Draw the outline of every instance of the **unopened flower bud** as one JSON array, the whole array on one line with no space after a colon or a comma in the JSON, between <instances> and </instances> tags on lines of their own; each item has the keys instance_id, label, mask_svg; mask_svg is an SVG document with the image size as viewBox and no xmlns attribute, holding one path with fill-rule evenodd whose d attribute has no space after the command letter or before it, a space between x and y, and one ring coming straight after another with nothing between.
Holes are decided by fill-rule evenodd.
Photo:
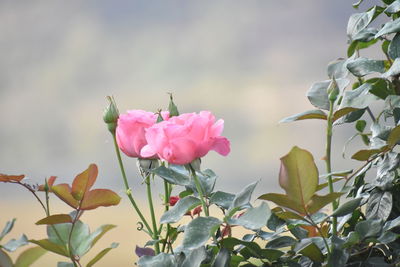
<instances>
[{"instance_id":1,"label":"unopened flower bud","mask_svg":"<svg viewBox=\"0 0 400 267\"><path fill-rule=\"evenodd\" d=\"M336 101L337 97L338 96L340 92L336 81L334 77L333 77L331 82L327 90L329 101L333 102Z\"/></svg>"},{"instance_id":2,"label":"unopened flower bud","mask_svg":"<svg viewBox=\"0 0 400 267\"><path fill-rule=\"evenodd\" d=\"M170 117L177 116L179 116L179 112L177 107L173 101L173 97L171 92L170 94L170 100L168 108L169 114Z\"/></svg>"},{"instance_id":3,"label":"unopened flower bud","mask_svg":"<svg viewBox=\"0 0 400 267\"><path fill-rule=\"evenodd\" d=\"M108 101L109 99L109 104L107 108L105 109L103 117L104 122L106 123L109 131L113 134L114 134L117 127L117 124L119 116L119 112L117 108L116 104L113 98L109 96L107 96Z\"/></svg>"}]
</instances>

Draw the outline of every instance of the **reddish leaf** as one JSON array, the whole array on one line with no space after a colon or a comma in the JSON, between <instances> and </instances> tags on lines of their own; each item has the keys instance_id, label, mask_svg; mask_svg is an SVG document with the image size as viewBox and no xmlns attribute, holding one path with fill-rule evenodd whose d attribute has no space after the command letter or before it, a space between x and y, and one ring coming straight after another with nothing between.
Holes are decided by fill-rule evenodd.
<instances>
[{"instance_id":1,"label":"reddish leaf","mask_svg":"<svg viewBox=\"0 0 400 267\"><path fill-rule=\"evenodd\" d=\"M57 177L55 176L51 176L47 181L47 183L49 187L49 192L52 192L51 186L52 187ZM44 185L39 185L39 186L38 190L41 191L45 191L44 188L45 185L43 184Z\"/></svg>"},{"instance_id":2,"label":"reddish leaf","mask_svg":"<svg viewBox=\"0 0 400 267\"><path fill-rule=\"evenodd\" d=\"M94 209L101 206L110 206L119 204L119 203L121 199L119 195L112 191L107 189L95 189L86 193L84 198L82 201L81 206L81 210L87 210Z\"/></svg>"},{"instance_id":3,"label":"reddish leaf","mask_svg":"<svg viewBox=\"0 0 400 267\"><path fill-rule=\"evenodd\" d=\"M36 225L44 225L42 224L50 225L62 223L72 223L72 218L67 214L55 214L57 215L52 215L42 219L37 222L36 221Z\"/></svg>"},{"instance_id":4,"label":"reddish leaf","mask_svg":"<svg viewBox=\"0 0 400 267\"><path fill-rule=\"evenodd\" d=\"M98 169L96 165L94 164L90 164L87 170L77 175L72 184L72 195L75 199L79 201L83 199L86 192L88 192L95 182L98 174Z\"/></svg>"},{"instance_id":5,"label":"reddish leaf","mask_svg":"<svg viewBox=\"0 0 400 267\"><path fill-rule=\"evenodd\" d=\"M73 197L71 193L71 189L69 185L67 184L58 184L60 185L52 186L52 191L62 200L67 204L74 208L75 209L79 206L79 202Z\"/></svg>"},{"instance_id":6,"label":"reddish leaf","mask_svg":"<svg viewBox=\"0 0 400 267\"><path fill-rule=\"evenodd\" d=\"M26 175L12 175L0 174L0 182L18 182L22 180L25 176Z\"/></svg>"}]
</instances>

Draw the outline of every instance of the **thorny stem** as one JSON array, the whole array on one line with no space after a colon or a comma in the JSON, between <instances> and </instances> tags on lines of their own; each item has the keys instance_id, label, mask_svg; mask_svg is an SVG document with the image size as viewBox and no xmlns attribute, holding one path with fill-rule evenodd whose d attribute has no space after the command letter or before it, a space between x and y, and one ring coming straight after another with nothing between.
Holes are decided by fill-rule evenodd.
<instances>
[{"instance_id":1,"label":"thorny stem","mask_svg":"<svg viewBox=\"0 0 400 267\"><path fill-rule=\"evenodd\" d=\"M139 216L141 220L145 226L148 232L151 236L153 236L153 232L147 221L140 210L132 196L131 190L128 183L125 171L121 157L121 156L118 145L116 139L115 133L112 134L116 153L118 161L122 176L126 192L127 195L132 205Z\"/></svg>"},{"instance_id":2,"label":"thorny stem","mask_svg":"<svg viewBox=\"0 0 400 267\"><path fill-rule=\"evenodd\" d=\"M203 191L201 187L201 185L197 176L196 172L193 167L189 164L189 167L192 174L192 176L194 180L196 187L197 190L201 201L202 206L206 216L208 217L209 215L209 211L205 201Z\"/></svg>"},{"instance_id":3,"label":"thorny stem","mask_svg":"<svg viewBox=\"0 0 400 267\"><path fill-rule=\"evenodd\" d=\"M153 229L153 234L152 236L153 240L157 240L159 236L158 237L158 232L156 220L153 203L151 188L150 177L152 175L148 174L147 173L145 180L146 185L147 189L147 194L148 200L151 216L152 223ZM159 254L160 250L159 244L158 241L155 245L155 251L156 255ZM152 176L153 176L154 179L154 173Z\"/></svg>"},{"instance_id":4,"label":"thorny stem","mask_svg":"<svg viewBox=\"0 0 400 267\"><path fill-rule=\"evenodd\" d=\"M326 169L328 174L328 180L329 192L332 193L334 192L333 182L331 172L332 174L331 159L332 135L333 121L333 107L334 101L330 101L330 105L329 112L327 120L327 129L326 150L326 154L325 158L326 162ZM335 216L332 221L332 231L333 235L337 235L337 219ZM338 204L336 200L332 202L332 207L334 212L338 208Z\"/></svg>"}]
</instances>

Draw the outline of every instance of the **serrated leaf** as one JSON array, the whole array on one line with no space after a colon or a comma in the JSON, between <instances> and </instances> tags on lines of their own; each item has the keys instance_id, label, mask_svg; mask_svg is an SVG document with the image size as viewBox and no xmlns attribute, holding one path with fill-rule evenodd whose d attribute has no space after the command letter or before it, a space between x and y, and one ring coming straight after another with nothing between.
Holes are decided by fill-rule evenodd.
<instances>
[{"instance_id":1,"label":"serrated leaf","mask_svg":"<svg viewBox=\"0 0 400 267\"><path fill-rule=\"evenodd\" d=\"M378 32L375 36L375 38L377 38L383 35L398 32L400 29L400 20L399 18L392 21L386 22L384 25Z\"/></svg>"},{"instance_id":2,"label":"serrated leaf","mask_svg":"<svg viewBox=\"0 0 400 267\"><path fill-rule=\"evenodd\" d=\"M337 209L333 212L332 216L337 217L339 217L344 216L351 213L360 206L360 205L362 198L354 198L356 199L352 199L343 204Z\"/></svg>"},{"instance_id":3,"label":"serrated leaf","mask_svg":"<svg viewBox=\"0 0 400 267\"><path fill-rule=\"evenodd\" d=\"M40 220L35 223L37 225L50 225L62 223L72 223L72 219L70 215L66 214L54 214L56 215L51 215Z\"/></svg>"},{"instance_id":4,"label":"serrated leaf","mask_svg":"<svg viewBox=\"0 0 400 267\"><path fill-rule=\"evenodd\" d=\"M312 196L312 197L308 203L307 205L307 209L310 214L314 214L315 213L327 205L331 203L345 193L342 193L334 192L323 196L316 195L316 194Z\"/></svg>"},{"instance_id":5,"label":"serrated leaf","mask_svg":"<svg viewBox=\"0 0 400 267\"><path fill-rule=\"evenodd\" d=\"M275 193L267 193L269 194L264 194L257 198L260 199L271 201L280 206L296 211L300 213L305 213L305 209L299 204L291 199L286 195Z\"/></svg>"},{"instance_id":6,"label":"serrated leaf","mask_svg":"<svg viewBox=\"0 0 400 267\"><path fill-rule=\"evenodd\" d=\"M118 205L121 199L119 195L112 191L108 189L94 189L86 193L84 198L82 201L80 209L83 210L89 210L97 208L101 206L104 207Z\"/></svg>"},{"instance_id":7,"label":"serrated leaf","mask_svg":"<svg viewBox=\"0 0 400 267\"><path fill-rule=\"evenodd\" d=\"M307 151L295 146L288 154L281 158L281 167L279 177L279 185L285 190L288 197L300 206L305 207L308 202L314 194L318 185L318 171L311 153Z\"/></svg>"},{"instance_id":8,"label":"serrated leaf","mask_svg":"<svg viewBox=\"0 0 400 267\"><path fill-rule=\"evenodd\" d=\"M245 187L245 188L235 195L235 196L229 209L231 210L239 208L240 209L244 208L248 206L251 199L252 194L258 182L253 182Z\"/></svg>"},{"instance_id":9,"label":"serrated leaf","mask_svg":"<svg viewBox=\"0 0 400 267\"><path fill-rule=\"evenodd\" d=\"M370 195L367 202L366 213L365 212L367 219L380 219L384 221L388 218L391 212L392 208L393 200L392 195L391 193L387 191L383 192L379 190L374 190Z\"/></svg>"},{"instance_id":10,"label":"serrated leaf","mask_svg":"<svg viewBox=\"0 0 400 267\"><path fill-rule=\"evenodd\" d=\"M240 225L247 229L254 230L260 229L266 225L271 215L271 211L266 203L262 203L261 205L255 208L249 208L243 215L238 218L234 218L228 219L229 224L234 225Z\"/></svg>"},{"instance_id":11,"label":"serrated leaf","mask_svg":"<svg viewBox=\"0 0 400 267\"><path fill-rule=\"evenodd\" d=\"M79 201L83 199L86 192L88 192L95 182L98 175L98 169L96 165L94 164L90 164L88 168L84 171L76 176L72 184L72 186L71 193L74 198Z\"/></svg>"},{"instance_id":12,"label":"serrated leaf","mask_svg":"<svg viewBox=\"0 0 400 267\"><path fill-rule=\"evenodd\" d=\"M183 241L182 246L184 250L188 250L195 249L204 245L210 238L213 233L212 232L222 223L219 219L212 217L198 217L190 222L185 229Z\"/></svg>"},{"instance_id":13,"label":"serrated leaf","mask_svg":"<svg viewBox=\"0 0 400 267\"><path fill-rule=\"evenodd\" d=\"M87 267L91 267L101 259L111 250L118 247L118 243L112 243L109 248L104 249L101 251L91 260L89 262L86 266Z\"/></svg>"},{"instance_id":14,"label":"serrated leaf","mask_svg":"<svg viewBox=\"0 0 400 267\"><path fill-rule=\"evenodd\" d=\"M382 77L387 79L392 76L395 76L400 74L400 58L396 58L392 64L389 70L381 75Z\"/></svg>"},{"instance_id":15,"label":"serrated leaf","mask_svg":"<svg viewBox=\"0 0 400 267\"><path fill-rule=\"evenodd\" d=\"M33 247L26 250L21 253L16 260L14 267L28 267L36 261L48 251L46 250L41 247L37 246L38 247Z\"/></svg>"},{"instance_id":16,"label":"serrated leaf","mask_svg":"<svg viewBox=\"0 0 400 267\"><path fill-rule=\"evenodd\" d=\"M220 207L224 209L229 209L236 195L220 191L216 191L211 197L210 200L210 204L215 204Z\"/></svg>"},{"instance_id":17,"label":"serrated leaf","mask_svg":"<svg viewBox=\"0 0 400 267\"><path fill-rule=\"evenodd\" d=\"M187 212L188 211L201 204L201 200L193 196L188 196L181 199L177 202L173 208L167 211L161 216L160 221L161 224L178 222Z\"/></svg>"},{"instance_id":18,"label":"serrated leaf","mask_svg":"<svg viewBox=\"0 0 400 267\"><path fill-rule=\"evenodd\" d=\"M327 118L327 116L323 111L319 110L309 110L311 111L306 111L301 113L290 116L285 118L278 122L281 123L286 123L300 120L313 119L319 119L326 120Z\"/></svg>"},{"instance_id":19,"label":"serrated leaf","mask_svg":"<svg viewBox=\"0 0 400 267\"><path fill-rule=\"evenodd\" d=\"M366 58L357 58L347 63L347 67L352 74L358 77L362 77L369 74L377 72L382 74L385 70L384 61L382 60L374 60Z\"/></svg>"}]
</instances>

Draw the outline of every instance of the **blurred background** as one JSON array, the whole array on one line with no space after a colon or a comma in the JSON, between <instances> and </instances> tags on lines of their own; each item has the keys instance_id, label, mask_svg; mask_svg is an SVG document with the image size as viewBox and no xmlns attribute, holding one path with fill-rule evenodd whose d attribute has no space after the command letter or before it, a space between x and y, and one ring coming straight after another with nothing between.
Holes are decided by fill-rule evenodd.
<instances>
[{"instance_id":1,"label":"blurred background","mask_svg":"<svg viewBox=\"0 0 400 267\"><path fill-rule=\"evenodd\" d=\"M59 176L59 182L69 182L92 162L98 164L100 173L95 187L108 187L123 195L123 186L111 138L102 119L107 95L114 95L121 112L131 109L143 109L151 111L168 107L168 92L172 92L181 113L208 110L225 121L224 135L230 139L232 152L226 159L212 151L203 161L203 168L211 168L220 176L216 188L235 193L249 183L258 180L259 184L255 196L268 192L281 192L278 185L279 159L295 145L312 151L322 174L325 134L323 121L306 121L289 124L277 124L281 118L313 108L304 95L313 82L327 79L326 65L337 58L346 56L346 26L349 15L355 12L348 0L269 1L265 0L243 1L33 1L2 1L0 3L0 173L13 174L25 174L34 182L42 183L43 179L52 175ZM135 262L134 245L144 246L143 235L136 230L137 219L124 196L121 205L111 208L101 208L82 217L94 228L105 223L117 224L118 228L107 234L104 241L95 246L95 253L115 241L121 244L97 266L107 266L111 263L129 267ZM16 237L24 232L31 238L44 238L44 228L33 223L45 216L29 192L8 184L0 184L0 226L13 217L18 217L12 236ZM136 173L136 160L124 157L133 191L139 201L143 198L141 180ZM334 153L339 156L344 143L350 134L345 126L335 128ZM356 162L349 166L337 155L333 164L335 171L358 166ZM49 253L34 266L49 266L56 262ZM69 208L54 199L53 209L68 212Z\"/></svg>"}]
</instances>

